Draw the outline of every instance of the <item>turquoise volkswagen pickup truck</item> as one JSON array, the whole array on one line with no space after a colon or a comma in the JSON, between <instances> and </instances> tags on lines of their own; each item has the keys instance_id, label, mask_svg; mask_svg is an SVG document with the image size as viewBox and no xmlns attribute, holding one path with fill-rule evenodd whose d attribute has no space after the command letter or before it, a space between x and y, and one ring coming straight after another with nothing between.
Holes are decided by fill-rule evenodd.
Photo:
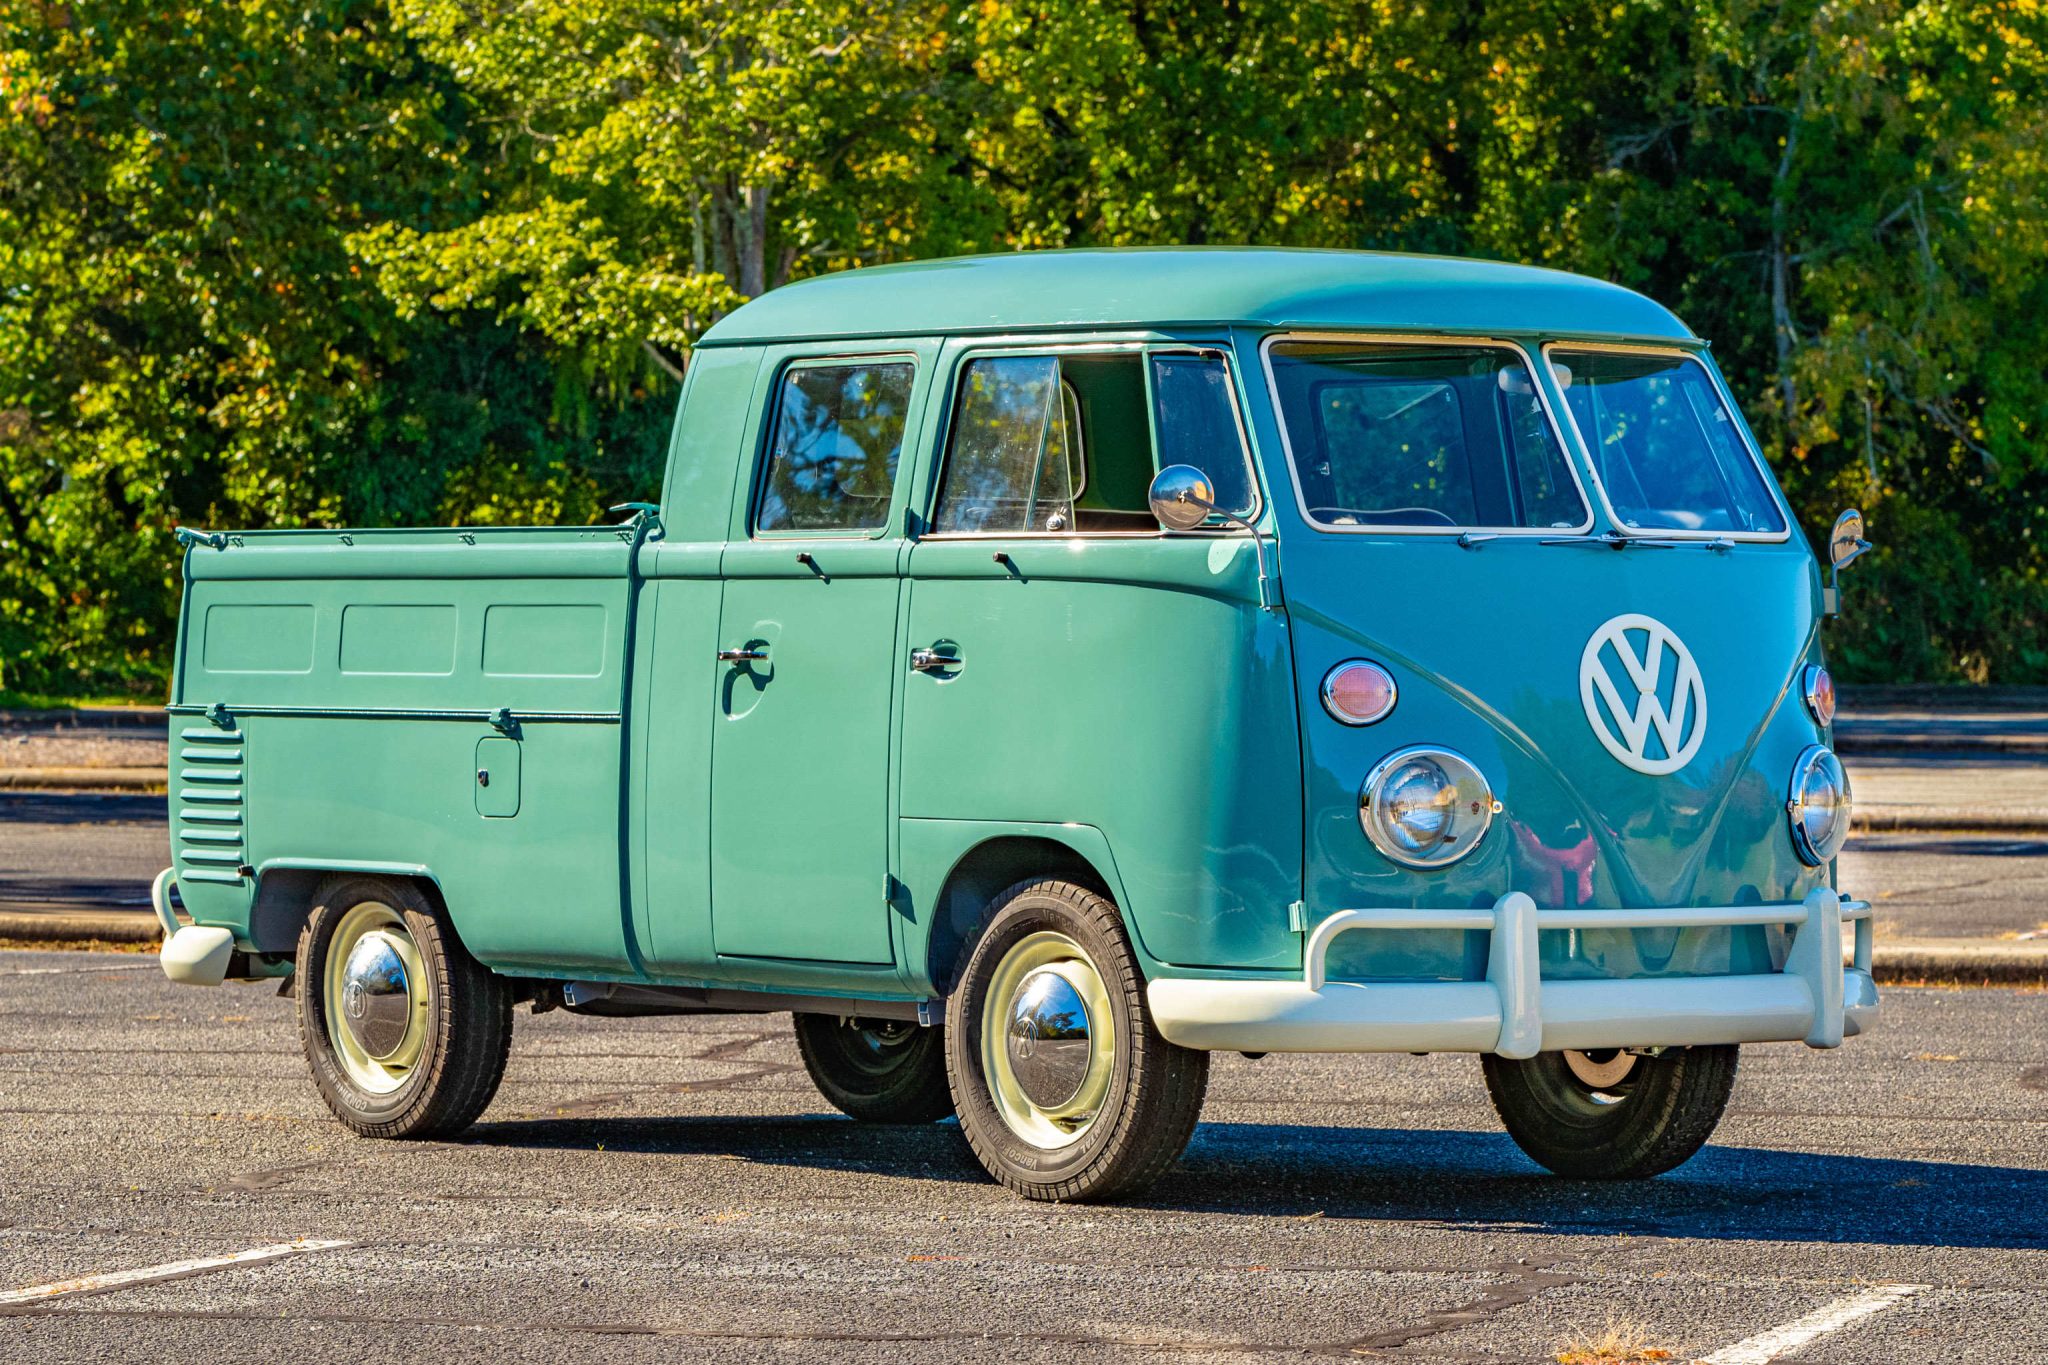
<instances>
[{"instance_id":1,"label":"turquoise volkswagen pickup truck","mask_svg":"<svg viewBox=\"0 0 2048 1365\"><path fill-rule=\"evenodd\" d=\"M165 971L182 983L288 976L315 1084L343 1124L373 1137L441 1136L475 1121L501 1081L516 1004L596 1015L789 1010L806 1067L829 1102L870 1122L957 1121L990 1174L1030 1198L1109 1198L1158 1176L1190 1140L1214 1051L1474 1052L1506 1128L1536 1161L1570 1176L1644 1177L1686 1160L1717 1123L1744 1043L1838 1044L1875 1020L1867 909L1833 887L1850 808L1818 633L1833 598L1703 341L1654 301L1593 279L1503 264L1392 255L1225 249L1021 254L861 270L776 289L711 328L688 366L661 499L596 528L181 532L187 543L173 714L172 866L156 883ZM1832 556L1860 551L1860 523L1844 520Z\"/></svg>"}]
</instances>

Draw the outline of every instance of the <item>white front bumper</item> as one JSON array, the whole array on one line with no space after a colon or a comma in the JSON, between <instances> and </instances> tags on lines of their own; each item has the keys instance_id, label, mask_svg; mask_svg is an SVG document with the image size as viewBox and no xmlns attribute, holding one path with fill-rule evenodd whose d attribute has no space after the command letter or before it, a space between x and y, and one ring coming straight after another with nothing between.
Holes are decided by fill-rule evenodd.
<instances>
[{"instance_id":1,"label":"white front bumper","mask_svg":"<svg viewBox=\"0 0 2048 1365\"><path fill-rule=\"evenodd\" d=\"M1820 888L1799 904L1660 910L1539 910L1523 892L1504 895L1489 911L1352 910L1330 915L1309 935L1303 980L1159 979L1147 988L1153 1019L1167 1040L1194 1049L1246 1051L1465 1051L1524 1058L1549 1050L1787 1041L1831 1048L1873 1024L1879 1004L1870 971L1870 907ZM1545 929L1670 928L1792 925L1798 928L1783 971L1755 975L1542 981L1537 933ZM1361 928L1486 930L1491 934L1487 979L1475 982L1327 982L1324 964L1331 941L1339 933ZM1845 967L1844 922L1854 924L1853 964Z\"/></svg>"}]
</instances>

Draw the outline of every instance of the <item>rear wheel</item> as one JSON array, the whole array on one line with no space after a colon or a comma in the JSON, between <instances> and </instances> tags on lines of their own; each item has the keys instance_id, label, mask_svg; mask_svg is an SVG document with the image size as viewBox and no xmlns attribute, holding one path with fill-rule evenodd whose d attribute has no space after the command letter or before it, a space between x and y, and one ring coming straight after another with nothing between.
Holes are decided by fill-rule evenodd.
<instances>
[{"instance_id":1,"label":"rear wheel","mask_svg":"<svg viewBox=\"0 0 2048 1365\"><path fill-rule=\"evenodd\" d=\"M322 884L299 940L296 965L299 1031L316 1085L332 1112L355 1132L374 1137L423 1138L447 1136L470 1125L488 1105L502 1077L510 1043L513 994L509 983L474 961L413 884L380 878L343 876Z\"/></svg>"},{"instance_id":2,"label":"rear wheel","mask_svg":"<svg viewBox=\"0 0 2048 1365\"><path fill-rule=\"evenodd\" d=\"M1488 1054L1481 1058L1488 1090L1506 1129L1526 1154L1558 1175L1591 1179L1635 1179L1658 1175L1690 1159L1714 1131L1729 1099L1740 1052L1734 1044L1667 1049L1653 1055L1620 1049L1542 1053L1528 1060L1511 1060Z\"/></svg>"},{"instance_id":3,"label":"rear wheel","mask_svg":"<svg viewBox=\"0 0 2048 1365\"><path fill-rule=\"evenodd\" d=\"M1181 1153L1198 1120L1208 1073L1208 1055L1169 1044L1153 1026L1138 969L1114 906L1099 894L1070 882L1019 882L996 899L986 928L968 951L948 1008L945 1059L962 1130L979 1160L995 1179L1028 1198L1047 1200L1105 1199L1137 1190L1161 1175Z\"/></svg>"},{"instance_id":4,"label":"rear wheel","mask_svg":"<svg viewBox=\"0 0 2048 1365\"><path fill-rule=\"evenodd\" d=\"M852 1118L867 1122L904 1124L936 1122L954 1112L946 1077L942 1029L893 1020L842 1019L832 1015L798 1014L794 1016L796 1040L805 1068L824 1097Z\"/></svg>"}]
</instances>

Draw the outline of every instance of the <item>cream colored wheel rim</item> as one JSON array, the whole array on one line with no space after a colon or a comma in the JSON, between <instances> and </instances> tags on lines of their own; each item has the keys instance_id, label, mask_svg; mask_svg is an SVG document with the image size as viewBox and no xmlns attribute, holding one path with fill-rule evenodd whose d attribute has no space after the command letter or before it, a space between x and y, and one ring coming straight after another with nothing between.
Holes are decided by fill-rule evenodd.
<instances>
[{"instance_id":1,"label":"cream colored wheel rim","mask_svg":"<svg viewBox=\"0 0 2048 1365\"><path fill-rule=\"evenodd\" d=\"M322 995L324 1022L332 1051L350 1081L365 1092L380 1095L392 1094L408 1080L422 1053L429 1028L431 993L422 958L399 913L380 902L363 902L344 912L330 941L325 960ZM372 1056L357 1035L358 1026L349 1019L348 965L359 947L372 942L389 948L403 967L408 1020L397 1046L381 1057Z\"/></svg>"},{"instance_id":2,"label":"cream colored wheel rim","mask_svg":"<svg viewBox=\"0 0 2048 1365\"><path fill-rule=\"evenodd\" d=\"M1613 1091L1631 1077L1638 1060L1637 1055L1624 1049L1608 1049L1590 1053L1582 1051L1566 1050L1562 1055L1569 1071L1592 1095L1596 1102L1606 1104L1618 1103L1624 1096Z\"/></svg>"},{"instance_id":3,"label":"cream colored wheel rim","mask_svg":"<svg viewBox=\"0 0 2048 1365\"><path fill-rule=\"evenodd\" d=\"M1118 1038L1110 994L1098 970L1078 943L1061 933L1042 931L1026 936L1006 952L993 973L981 1011L981 1063L992 1101L1007 1127L1022 1140L1043 1149L1059 1149L1077 1141L1094 1124L1110 1086ZM1071 991L1085 1009L1085 1061L1072 1094L1049 1104L1033 1099L1013 1062L1012 1027L1027 1001L1046 987Z\"/></svg>"}]
</instances>

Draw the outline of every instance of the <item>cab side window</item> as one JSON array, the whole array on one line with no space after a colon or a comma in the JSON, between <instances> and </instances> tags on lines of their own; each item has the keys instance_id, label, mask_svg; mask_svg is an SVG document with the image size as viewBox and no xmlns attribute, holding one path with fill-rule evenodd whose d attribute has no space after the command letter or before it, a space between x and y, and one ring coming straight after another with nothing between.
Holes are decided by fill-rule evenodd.
<instances>
[{"instance_id":1,"label":"cab side window","mask_svg":"<svg viewBox=\"0 0 2048 1365\"><path fill-rule=\"evenodd\" d=\"M755 528L759 532L853 531L878 529L887 523L914 379L914 366L906 361L796 365L786 371L781 382Z\"/></svg>"},{"instance_id":2,"label":"cab side window","mask_svg":"<svg viewBox=\"0 0 2048 1365\"><path fill-rule=\"evenodd\" d=\"M1043 355L1007 355L972 359L963 367L933 527L940 534L1068 534L1157 532L1146 495L1154 472L1168 463L1194 464L1210 476L1221 506L1249 513L1256 500L1228 369L1221 358L1193 352L1097 351Z\"/></svg>"},{"instance_id":3,"label":"cab side window","mask_svg":"<svg viewBox=\"0 0 2048 1365\"><path fill-rule=\"evenodd\" d=\"M1010 356L974 360L965 368L935 529L943 533L1059 532L1071 528L1080 475L1078 417L1061 382L1057 359L1046 356Z\"/></svg>"}]
</instances>

